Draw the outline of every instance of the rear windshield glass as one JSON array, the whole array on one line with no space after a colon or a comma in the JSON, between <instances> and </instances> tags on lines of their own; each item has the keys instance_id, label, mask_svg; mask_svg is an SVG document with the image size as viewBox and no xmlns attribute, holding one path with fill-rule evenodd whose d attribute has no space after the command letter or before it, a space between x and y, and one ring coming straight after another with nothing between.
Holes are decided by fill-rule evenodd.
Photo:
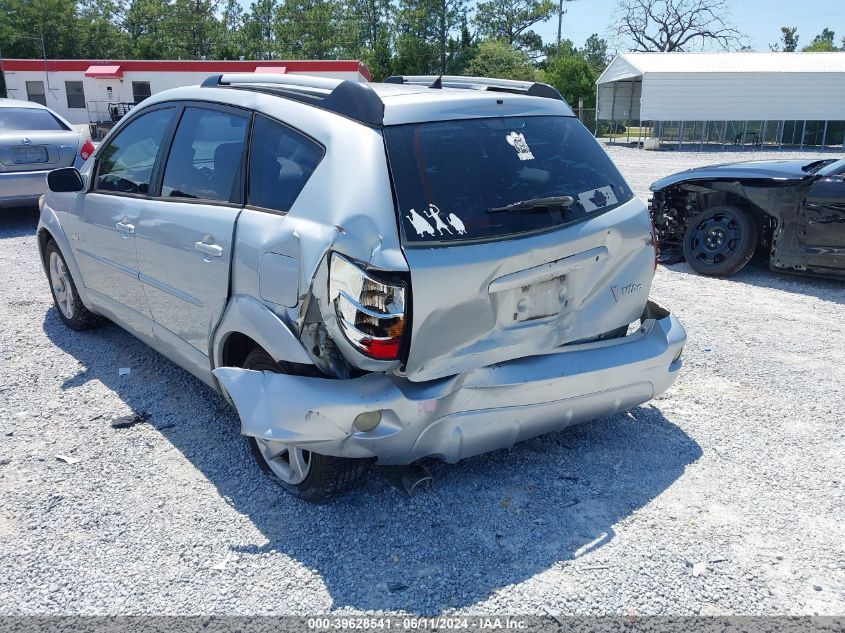
<instances>
[{"instance_id":1,"label":"rear windshield glass","mask_svg":"<svg viewBox=\"0 0 845 633\"><path fill-rule=\"evenodd\" d=\"M69 129L48 111L34 108L0 108L0 132L7 131L45 131L66 130Z\"/></svg>"},{"instance_id":2,"label":"rear windshield glass","mask_svg":"<svg viewBox=\"0 0 845 633\"><path fill-rule=\"evenodd\" d=\"M540 116L462 120L392 126L385 129L385 138L398 201L405 243L454 242L460 240L481 240L545 230L576 222L610 210L630 200L634 195L607 155L584 126L573 117Z\"/></svg>"}]
</instances>

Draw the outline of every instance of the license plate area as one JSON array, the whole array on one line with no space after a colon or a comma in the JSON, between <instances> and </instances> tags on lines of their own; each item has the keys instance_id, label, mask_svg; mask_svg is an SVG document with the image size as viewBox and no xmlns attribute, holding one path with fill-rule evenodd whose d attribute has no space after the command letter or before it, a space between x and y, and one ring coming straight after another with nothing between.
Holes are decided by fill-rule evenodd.
<instances>
[{"instance_id":1,"label":"license plate area","mask_svg":"<svg viewBox=\"0 0 845 633\"><path fill-rule=\"evenodd\" d=\"M505 328L519 326L528 322L542 320L558 316L567 311L569 304L567 278L566 274L560 276L503 290L495 294L495 303L498 307L498 320L501 327Z\"/></svg>"},{"instance_id":2,"label":"license plate area","mask_svg":"<svg viewBox=\"0 0 845 633\"><path fill-rule=\"evenodd\" d=\"M17 146L12 148L12 160L13 164L35 164L48 162L48 153L46 147L40 146Z\"/></svg>"}]
</instances>

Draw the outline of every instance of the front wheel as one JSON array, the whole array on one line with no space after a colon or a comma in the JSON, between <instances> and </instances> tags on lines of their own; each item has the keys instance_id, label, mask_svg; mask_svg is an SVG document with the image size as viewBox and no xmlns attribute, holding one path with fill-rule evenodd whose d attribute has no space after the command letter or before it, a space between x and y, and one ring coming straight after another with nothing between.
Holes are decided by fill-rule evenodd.
<instances>
[{"instance_id":1,"label":"front wheel","mask_svg":"<svg viewBox=\"0 0 845 633\"><path fill-rule=\"evenodd\" d=\"M683 241L683 253L688 264L699 273L712 276L730 276L742 269L752 257L757 243L758 231L753 218L738 208L726 205L719 205L705 209L688 221Z\"/></svg>"},{"instance_id":2,"label":"front wheel","mask_svg":"<svg viewBox=\"0 0 845 633\"><path fill-rule=\"evenodd\" d=\"M253 454L263 469L290 494L307 501L318 502L343 493L352 488L370 466L372 460L362 459L348 459L318 454L278 442L248 437ZM243 363L244 369L285 373L286 368L261 348L256 348L249 353Z\"/></svg>"},{"instance_id":3,"label":"front wheel","mask_svg":"<svg viewBox=\"0 0 845 633\"><path fill-rule=\"evenodd\" d=\"M52 296L60 318L67 325L75 330L83 330L92 328L102 323L102 318L91 312L83 305L74 282L68 269L65 260L56 243L51 239L46 245L44 252L48 279Z\"/></svg>"}]
</instances>

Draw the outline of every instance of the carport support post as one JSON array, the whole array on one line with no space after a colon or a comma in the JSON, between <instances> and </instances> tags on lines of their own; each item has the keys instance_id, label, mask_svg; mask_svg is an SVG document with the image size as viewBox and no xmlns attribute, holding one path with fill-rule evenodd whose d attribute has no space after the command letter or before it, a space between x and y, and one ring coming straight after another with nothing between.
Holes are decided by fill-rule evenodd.
<instances>
[{"instance_id":1,"label":"carport support post","mask_svg":"<svg viewBox=\"0 0 845 633\"><path fill-rule=\"evenodd\" d=\"M824 124L823 134L822 145L823 148L826 149L826 137L828 125L828 121L825 121Z\"/></svg>"},{"instance_id":2,"label":"carport support post","mask_svg":"<svg viewBox=\"0 0 845 633\"><path fill-rule=\"evenodd\" d=\"M726 150L725 149L726 142L727 128L727 120L725 120L723 125L722 144L722 151Z\"/></svg>"},{"instance_id":3,"label":"carport support post","mask_svg":"<svg viewBox=\"0 0 845 633\"><path fill-rule=\"evenodd\" d=\"M743 128L742 135L740 138L740 143L741 147L745 144L747 131L747 125L748 121L746 120L744 123Z\"/></svg>"},{"instance_id":4,"label":"carport support post","mask_svg":"<svg viewBox=\"0 0 845 633\"><path fill-rule=\"evenodd\" d=\"M761 129L760 140L760 148L762 149L765 143L766 134L767 126L767 121L763 121L763 124Z\"/></svg>"},{"instance_id":5,"label":"carport support post","mask_svg":"<svg viewBox=\"0 0 845 633\"><path fill-rule=\"evenodd\" d=\"M612 100L611 107L611 128L610 132L611 138L611 143L613 143L615 139L615 105L617 86L618 82L613 82Z\"/></svg>"},{"instance_id":6,"label":"carport support post","mask_svg":"<svg viewBox=\"0 0 845 633\"><path fill-rule=\"evenodd\" d=\"M633 103L635 84L635 79L632 79L631 83L629 105L627 120L626 133L627 133L626 140L626 144L630 144L630 126Z\"/></svg>"},{"instance_id":7,"label":"carport support post","mask_svg":"<svg viewBox=\"0 0 845 633\"><path fill-rule=\"evenodd\" d=\"M799 151L803 151L805 134L806 130L806 120L804 120L803 123Z\"/></svg>"},{"instance_id":8,"label":"carport support post","mask_svg":"<svg viewBox=\"0 0 845 633\"><path fill-rule=\"evenodd\" d=\"M681 150L682 148L682 142L684 131L684 121L680 121L679 125L678 138L678 149Z\"/></svg>"}]
</instances>

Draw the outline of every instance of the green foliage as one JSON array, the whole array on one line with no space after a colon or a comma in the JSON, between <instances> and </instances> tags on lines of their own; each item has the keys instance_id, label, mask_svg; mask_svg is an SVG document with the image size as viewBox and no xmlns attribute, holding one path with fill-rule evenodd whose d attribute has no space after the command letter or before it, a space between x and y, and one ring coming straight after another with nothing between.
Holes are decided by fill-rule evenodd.
<instances>
[{"instance_id":1,"label":"green foliage","mask_svg":"<svg viewBox=\"0 0 845 633\"><path fill-rule=\"evenodd\" d=\"M801 49L806 52L832 52L840 50L834 43L835 35L833 31L827 28L824 28L821 34L817 35L809 45Z\"/></svg>"},{"instance_id":2,"label":"green foliage","mask_svg":"<svg viewBox=\"0 0 845 633\"><path fill-rule=\"evenodd\" d=\"M584 107L590 108L595 107L595 82L598 76L592 65L579 53L574 54L564 54L549 61L546 68L541 75L541 80L557 88L572 108L577 107L580 97L584 102Z\"/></svg>"},{"instance_id":3,"label":"green foliage","mask_svg":"<svg viewBox=\"0 0 845 633\"><path fill-rule=\"evenodd\" d=\"M533 66L529 57L525 52L514 49L510 43L504 40L487 40L479 43L477 52L466 68L466 75L473 76L535 81L537 73Z\"/></svg>"},{"instance_id":4,"label":"green foliage","mask_svg":"<svg viewBox=\"0 0 845 633\"><path fill-rule=\"evenodd\" d=\"M0 0L0 50L5 57L37 58L42 56L41 34L50 57L75 57L81 52L75 28L78 24L77 10L75 4L66 0Z\"/></svg>"},{"instance_id":5,"label":"green foliage","mask_svg":"<svg viewBox=\"0 0 845 633\"><path fill-rule=\"evenodd\" d=\"M798 45L799 37L797 33L797 27L781 27L781 34L782 50L785 52L796 52Z\"/></svg>"},{"instance_id":6,"label":"green foliage","mask_svg":"<svg viewBox=\"0 0 845 633\"><path fill-rule=\"evenodd\" d=\"M488 0L478 3L473 21L481 37L496 40L503 40L513 47L526 51L538 51L542 46L542 40L530 27L551 17L556 11L557 3L551 0Z\"/></svg>"},{"instance_id":7,"label":"green foliage","mask_svg":"<svg viewBox=\"0 0 845 633\"><path fill-rule=\"evenodd\" d=\"M360 59L368 65L375 81L393 74L458 74L534 80L539 70L546 69L548 76L564 93L592 99L593 87L583 88L607 65L607 42L593 34L580 51L567 39L560 46L546 45L532 27L556 14L557 0L482 0L469 15L468 0L253 0L246 10L241 0L0 0L0 56L39 59L43 31L47 58L138 59L284 59Z\"/></svg>"},{"instance_id":8,"label":"green foliage","mask_svg":"<svg viewBox=\"0 0 845 633\"><path fill-rule=\"evenodd\" d=\"M405 74L449 73L452 60L447 56L451 40L458 36L458 31L465 22L466 16L466 0L399 0L396 22L396 71Z\"/></svg>"}]
</instances>

